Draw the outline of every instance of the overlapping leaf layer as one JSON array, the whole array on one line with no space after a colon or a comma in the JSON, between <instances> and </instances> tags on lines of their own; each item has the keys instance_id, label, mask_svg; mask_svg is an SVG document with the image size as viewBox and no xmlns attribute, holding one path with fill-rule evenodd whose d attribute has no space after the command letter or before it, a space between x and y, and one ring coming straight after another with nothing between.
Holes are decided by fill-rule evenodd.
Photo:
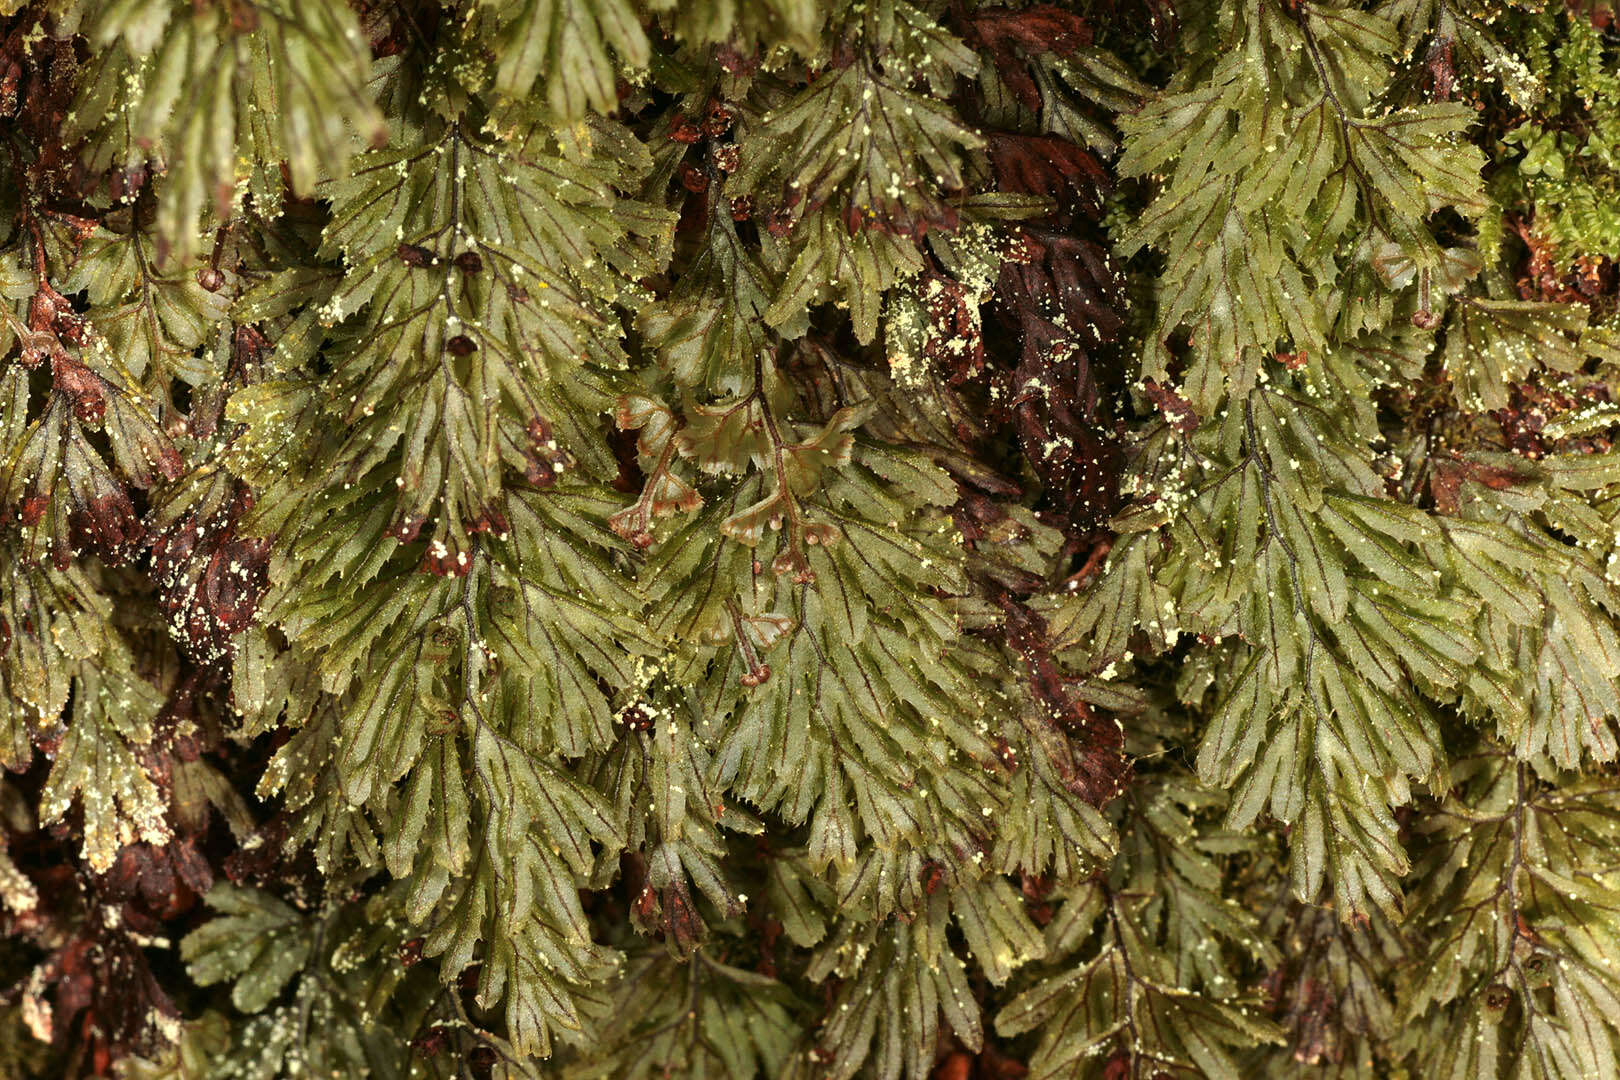
<instances>
[{"instance_id":1,"label":"overlapping leaf layer","mask_svg":"<svg viewBox=\"0 0 1620 1080\"><path fill-rule=\"evenodd\" d=\"M1620 454L1620 345L1615 272L1620 51L1609 7L1316 0L976 3L907 0L0 0L0 766L0 1075L717 1078L1620 1077Z\"/></svg>"}]
</instances>

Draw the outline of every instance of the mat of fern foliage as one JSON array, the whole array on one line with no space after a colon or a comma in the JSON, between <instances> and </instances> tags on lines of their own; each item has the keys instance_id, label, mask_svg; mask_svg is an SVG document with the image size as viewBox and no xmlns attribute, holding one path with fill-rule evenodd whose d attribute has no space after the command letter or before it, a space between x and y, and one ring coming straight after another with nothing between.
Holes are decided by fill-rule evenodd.
<instances>
[{"instance_id":1,"label":"mat of fern foliage","mask_svg":"<svg viewBox=\"0 0 1620 1080\"><path fill-rule=\"evenodd\" d=\"M1620 35L1609 0L347 0L0 0L0 1077L1047 1080L1600 1080L1620 1077L1620 555Z\"/></svg>"}]
</instances>

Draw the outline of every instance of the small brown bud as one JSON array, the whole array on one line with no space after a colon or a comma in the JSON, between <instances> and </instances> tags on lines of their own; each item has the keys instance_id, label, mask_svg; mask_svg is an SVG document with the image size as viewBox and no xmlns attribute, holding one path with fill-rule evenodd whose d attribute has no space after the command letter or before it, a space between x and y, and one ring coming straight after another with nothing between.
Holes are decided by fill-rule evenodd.
<instances>
[{"instance_id":1,"label":"small brown bud","mask_svg":"<svg viewBox=\"0 0 1620 1080\"><path fill-rule=\"evenodd\" d=\"M698 169L689 164L683 163L678 171L678 178L682 186L687 190L694 193L701 193L707 190L709 182L708 177Z\"/></svg>"},{"instance_id":2,"label":"small brown bud","mask_svg":"<svg viewBox=\"0 0 1620 1080\"><path fill-rule=\"evenodd\" d=\"M18 517L21 524L26 527L31 527L39 523L49 506L49 499L46 495L36 493L24 497L21 501L19 506Z\"/></svg>"},{"instance_id":3,"label":"small brown bud","mask_svg":"<svg viewBox=\"0 0 1620 1080\"><path fill-rule=\"evenodd\" d=\"M425 520L422 515L408 513L403 515L396 521L384 530L384 534L392 537L402 543L411 543L418 537L421 527Z\"/></svg>"},{"instance_id":4,"label":"small brown bud","mask_svg":"<svg viewBox=\"0 0 1620 1080\"><path fill-rule=\"evenodd\" d=\"M729 130L734 119L734 114L731 109L717 101L711 101L708 106L706 118L703 127L704 132L712 137L718 137Z\"/></svg>"},{"instance_id":5,"label":"small brown bud","mask_svg":"<svg viewBox=\"0 0 1620 1080\"><path fill-rule=\"evenodd\" d=\"M404 243L400 243L396 249L396 256L409 267L418 268L426 266L433 262L435 257L431 251L421 246Z\"/></svg>"},{"instance_id":6,"label":"small brown bud","mask_svg":"<svg viewBox=\"0 0 1620 1080\"><path fill-rule=\"evenodd\" d=\"M794 224L791 212L782 208L770 210L764 221L767 232L774 237L781 239L787 237L791 232Z\"/></svg>"}]
</instances>

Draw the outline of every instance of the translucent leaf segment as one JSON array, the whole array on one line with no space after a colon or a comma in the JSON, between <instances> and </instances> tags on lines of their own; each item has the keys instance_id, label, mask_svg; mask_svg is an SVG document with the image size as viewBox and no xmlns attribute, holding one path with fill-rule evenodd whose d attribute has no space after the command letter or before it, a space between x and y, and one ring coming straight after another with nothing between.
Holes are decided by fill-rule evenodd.
<instances>
[{"instance_id":1,"label":"translucent leaf segment","mask_svg":"<svg viewBox=\"0 0 1620 1080\"><path fill-rule=\"evenodd\" d=\"M57 1025L42 980L75 978L89 955L137 964L154 895L206 894L179 951L191 983L229 995L167 994L120 1021L94 999L80 1021L138 1076L225 1062L237 1074L444 1075L462 1061L520 1076L930 1077L1012 1055L1039 1078L1290 1075L1324 1062L1369 1075L1607 1077L1617 1057L1612 764L1620 754L1620 472L1612 446L1620 355L1601 263L1556 264L1611 232L1612 47L1574 11L1464 13L1430 4L1231 3L1130 21L1052 5L627 3L616 0L471 0L443 5L81 0L0 17L0 104L17 125L0 165L0 439L0 765L0 905L50 958L1 982L23 988L0 1043ZM72 841L49 870L45 829Z\"/></svg>"}]
</instances>

